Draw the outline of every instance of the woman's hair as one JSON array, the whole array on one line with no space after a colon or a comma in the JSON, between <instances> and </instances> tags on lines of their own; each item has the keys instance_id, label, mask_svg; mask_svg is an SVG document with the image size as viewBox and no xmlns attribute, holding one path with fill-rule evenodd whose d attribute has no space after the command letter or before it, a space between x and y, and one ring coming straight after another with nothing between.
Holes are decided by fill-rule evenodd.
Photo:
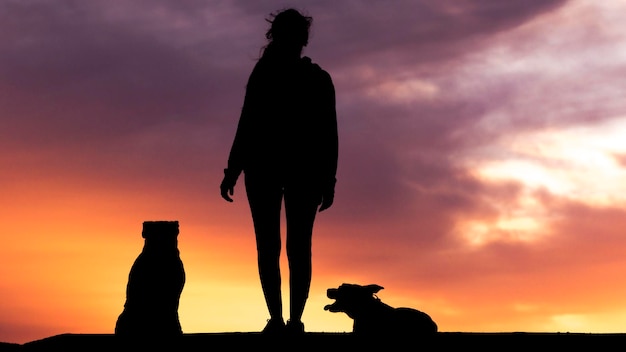
<instances>
[{"instance_id":1,"label":"woman's hair","mask_svg":"<svg viewBox=\"0 0 626 352\"><path fill-rule=\"evenodd\" d=\"M312 22L312 17L304 15L296 9L290 8L270 14L270 17L265 20L271 24L265 35L270 42L269 44L275 43L281 45L292 46L301 48L307 46L309 37L309 32Z\"/></svg>"}]
</instances>

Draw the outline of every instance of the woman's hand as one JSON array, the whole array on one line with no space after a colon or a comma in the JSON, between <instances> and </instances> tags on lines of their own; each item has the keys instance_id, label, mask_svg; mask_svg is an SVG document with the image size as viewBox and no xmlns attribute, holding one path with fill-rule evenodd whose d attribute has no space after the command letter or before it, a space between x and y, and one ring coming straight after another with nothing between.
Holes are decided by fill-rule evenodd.
<instances>
[{"instance_id":1,"label":"woman's hand","mask_svg":"<svg viewBox=\"0 0 626 352\"><path fill-rule=\"evenodd\" d=\"M234 193L234 187L236 183L238 176L231 174L226 168L224 177L220 185L220 190L222 198L229 202L233 202L233 199L231 197Z\"/></svg>"},{"instance_id":2,"label":"woman's hand","mask_svg":"<svg viewBox=\"0 0 626 352\"><path fill-rule=\"evenodd\" d=\"M329 186L325 188L322 192L322 198L319 209L318 211L321 212L331 207L334 201L334 184L331 186Z\"/></svg>"}]
</instances>

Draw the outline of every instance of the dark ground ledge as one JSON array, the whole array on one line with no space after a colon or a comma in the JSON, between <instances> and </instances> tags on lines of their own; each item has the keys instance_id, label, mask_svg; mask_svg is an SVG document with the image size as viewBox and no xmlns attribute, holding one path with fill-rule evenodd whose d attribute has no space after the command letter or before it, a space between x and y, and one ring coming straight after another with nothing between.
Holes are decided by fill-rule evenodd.
<instances>
[{"instance_id":1,"label":"dark ground ledge","mask_svg":"<svg viewBox=\"0 0 626 352\"><path fill-rule=\"evenodd\" d=\"M185 334L176 340L144 341L129 342L121 340L113 334L62 334L22 344L0 344L0 351L91 351L95 350L106 351L138 351L153 347L173 351L201 351L213 350L236 351L264 350L277 351L292 351L317 350L325 352L346 351L446 351L454 349L474 349L485 351L501 351L511 349L531 349L535 351L590 348L592 351L613 350L618 346L624 346L626 342L626 333L609 334L575 333L487 333L441 332L429 338L414 336L404 336L398 339L379 337L358 338L350 333L309 332L297 338L277 338L269 337L253 332L231 333L195 333Z\"/></svg>"}]
</instances>

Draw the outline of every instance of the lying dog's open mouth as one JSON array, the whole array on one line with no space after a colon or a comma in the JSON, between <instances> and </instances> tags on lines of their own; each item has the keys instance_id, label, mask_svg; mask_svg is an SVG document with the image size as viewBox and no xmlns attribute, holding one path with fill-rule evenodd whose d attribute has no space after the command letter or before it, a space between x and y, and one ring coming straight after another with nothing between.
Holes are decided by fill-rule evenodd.
<instances>
[{"instance_id":1,"label":"lying dog's open mouth","mask_svg":"<svg viewBox=\"0 0 626 352\"><path fill-rule=\"evenodd\" d=\"M332 304L331 304L324 306L324 310L332 312L341 312L341 310L339 308L338 309L334 303Z\"/></svg>"},{"instance_id":2,"label":"lying dog's open mouth","mask_svg":"<svg viewBox=\"0 0 626 352\"><path fill-rule=\"evenodd\" d=\"M331 299L337 299L338 293L338 289L336 288L329 288L327 291L327 297ZM337 301L335 303L324 306L324 310L326 310L332 312L340 312L340 310L336 305Z\"/></svg>"}]
</instances>

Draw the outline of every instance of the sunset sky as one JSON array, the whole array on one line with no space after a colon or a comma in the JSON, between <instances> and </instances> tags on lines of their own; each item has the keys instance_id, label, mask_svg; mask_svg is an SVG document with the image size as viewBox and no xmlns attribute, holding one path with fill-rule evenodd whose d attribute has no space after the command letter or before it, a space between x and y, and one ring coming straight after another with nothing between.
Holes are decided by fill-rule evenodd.
<instances>
[{"instance_id":1,"label":"sunset sky","mask_svg":"<svg viewBox=\"0 0 626 352\"><path fill-rule=\"evenodd\" d=\"M265 41L266 18L272 11L293 6L313 17L312 35L304 52L331 74L336 91L340 149L335 204L317 217L313 243L313 283L303 318L307 331L351 331L353 321L344 314L325 311L326 289L343 283L378 284L384 287L377 296L390 305L414 307L429 314L443 331L486 332L626 332L626 20L626 2L618 0L508 0L306 1L94 0L86 1L4 0L0 4L0 182L0 341L21 343L63 333L111 333L123 308L129 269L142 248L142 222L150 220L177 220L180 224L179 247L187 278L180 300L180 322L185 333L259 331L269 318L258 279L254 235L243 183L236 185L233 204L220 199L219 187L241 109L246 81Z\"/></svg>"}]
</instances>

